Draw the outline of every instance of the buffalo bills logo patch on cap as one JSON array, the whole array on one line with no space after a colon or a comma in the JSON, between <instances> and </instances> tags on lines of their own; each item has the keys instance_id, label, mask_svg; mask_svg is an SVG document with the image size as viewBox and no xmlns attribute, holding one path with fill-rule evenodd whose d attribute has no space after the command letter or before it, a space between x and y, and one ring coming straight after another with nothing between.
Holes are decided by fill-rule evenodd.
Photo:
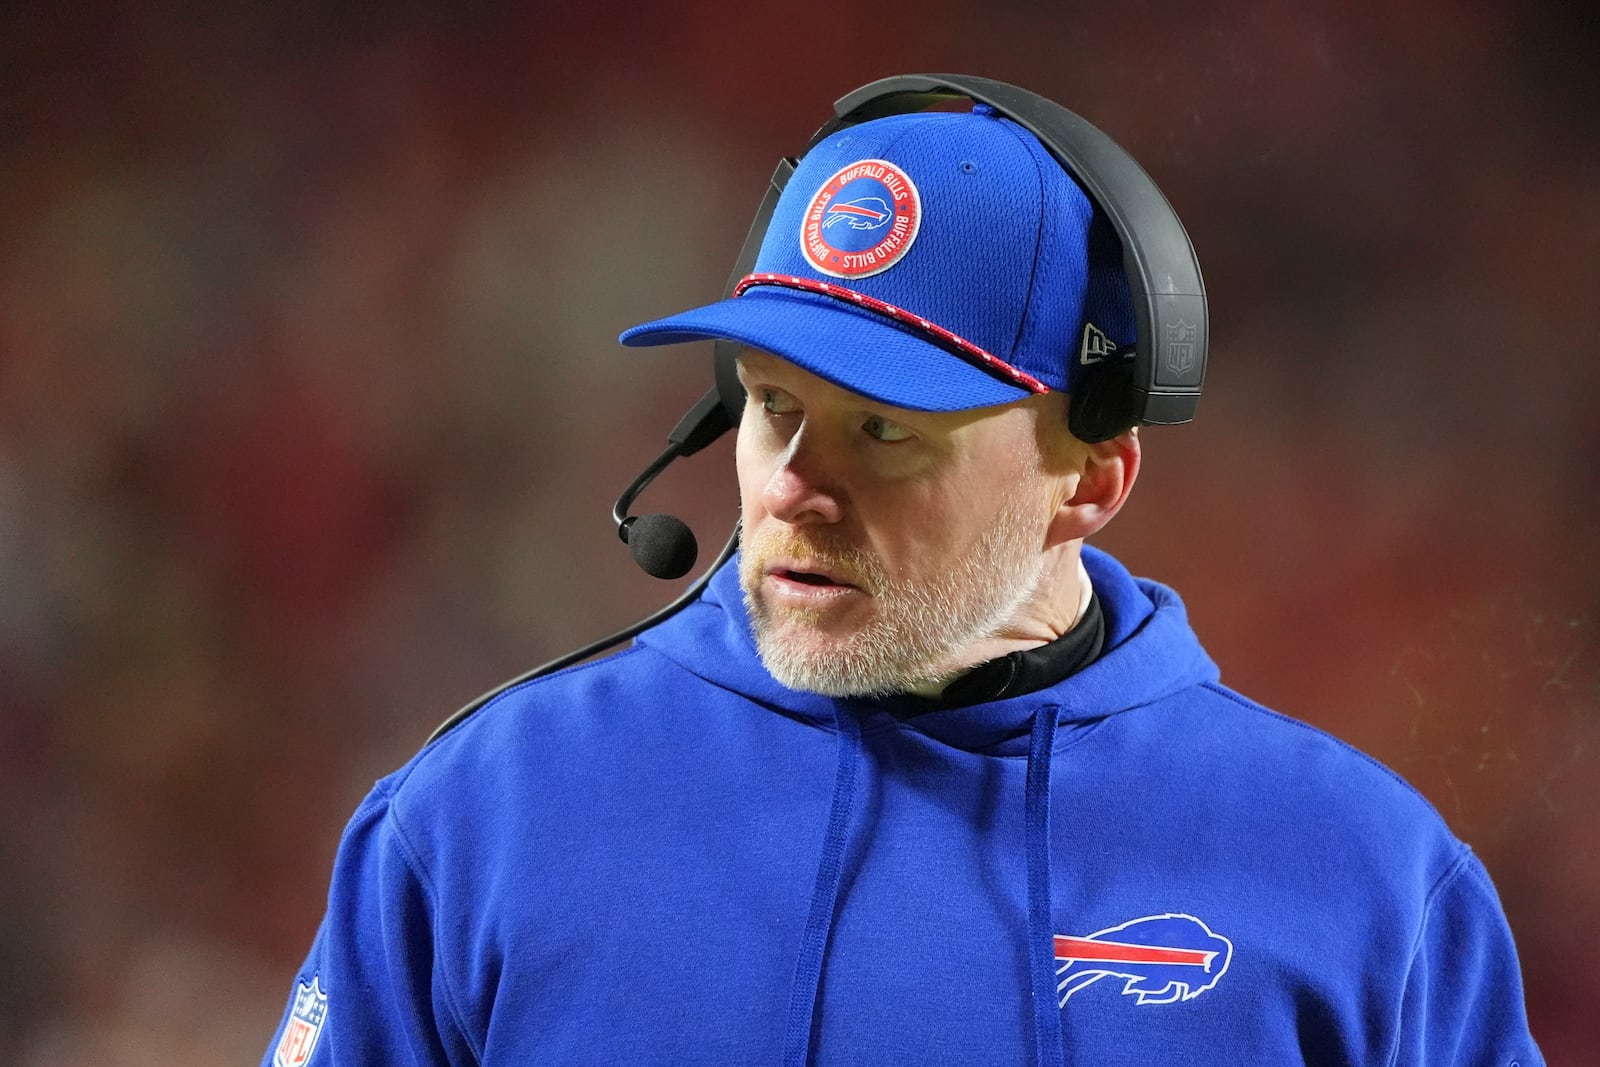
<instances>
[{"instance_id":1,"label":"buffalo bills logo patch on cap","mask_svg":"<svg viewBox=\"0 0 1600 1067\"><path fill-rule=\"evenodd\" d=\"M903 170L888 161L869 159L854 162L836 172L817 190L804 216L800 238L803 255L814 268L833 277L854 278L876 274L896 264L911 247L920 226L921 208L918 190Z\"/></svg>"}]
</instances>

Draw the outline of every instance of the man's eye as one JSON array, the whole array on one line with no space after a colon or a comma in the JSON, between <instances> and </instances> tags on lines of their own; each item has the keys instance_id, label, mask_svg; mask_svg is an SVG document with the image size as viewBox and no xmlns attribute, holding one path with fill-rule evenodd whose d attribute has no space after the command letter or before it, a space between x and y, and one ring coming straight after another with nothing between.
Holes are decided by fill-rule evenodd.
<instances>
[{"instance_id":1,"label":"man's eye","mask_svg":"<svg viewBox=\"0 0 1600 1067\"><path fill-rule=\"evenodd\" d=\"M766 413L778 415L791 413L797 410L797 406L793 398L779 390L771 389L759 389L757 393L760 405Z\"/></svg>"},{"instance_id":2,"label":"man's eye","mask_svg":"<svg viewBox=\"0 0 1600 1067\"><path fill-rule=\"evenodd\" d=\"M882 442L891 443L907 440L914 435L909 430L895 422L876 415L872 415L867 417L862 426L863 431L871 437Z\"/></svg>"}]
</instances>

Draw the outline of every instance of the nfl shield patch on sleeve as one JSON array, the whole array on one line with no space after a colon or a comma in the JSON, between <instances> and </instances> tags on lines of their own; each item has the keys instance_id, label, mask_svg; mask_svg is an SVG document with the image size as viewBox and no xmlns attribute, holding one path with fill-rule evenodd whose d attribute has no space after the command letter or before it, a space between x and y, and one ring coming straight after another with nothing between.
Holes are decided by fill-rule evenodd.
<instances>
[{"instance_id":1,"label":"nfl shield patch on sleeve","mask_svg":"<svg viewBox=\"0 0 1600 1067\"><path fill-rule=\"evenodd\" d=\"M308 1063L322 1032L328 1012L328 996L321 990L318 976L314 976L310 985L299 982L290 1015L273 1057L274 1067L303 1067Z\"/></svg>"}]
</instances>

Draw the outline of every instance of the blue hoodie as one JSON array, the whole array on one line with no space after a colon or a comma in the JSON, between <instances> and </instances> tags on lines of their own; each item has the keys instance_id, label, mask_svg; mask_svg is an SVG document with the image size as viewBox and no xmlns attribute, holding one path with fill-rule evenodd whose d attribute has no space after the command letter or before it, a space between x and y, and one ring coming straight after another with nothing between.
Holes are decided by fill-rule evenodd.
<instances>
[{"instance_id":1,"label":"blue hoodie","mask_svg":"<svg viewBox=\"0 0 1600 1067\"><path fill-rule=\"evenodd\" d=\"M841 700L784 689L759 664L731 564L693 606L613 656L509 689L377 785L345 829L327 910L265 1065L743 1064L1462 1064L1537 1067L1511 936L1485 869L1414 790L1367 755L1223 688L1176 595L1089 548L1084 557L1106 617L1105 651L1092 664L1046 690L984 704L915 713L910 700Z\"/></svg>"}]
</instances>

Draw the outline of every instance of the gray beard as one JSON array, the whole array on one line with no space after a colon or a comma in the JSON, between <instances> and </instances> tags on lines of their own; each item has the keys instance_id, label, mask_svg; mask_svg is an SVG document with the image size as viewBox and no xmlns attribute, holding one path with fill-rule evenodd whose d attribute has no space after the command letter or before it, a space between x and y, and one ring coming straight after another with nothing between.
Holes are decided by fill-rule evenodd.
<instances>
[{"instance_id":1,"label":"gray beard","mask_svg":"<svg viewBox=\"0 0 1600 1067\"><path fill-rule=\"evenodd\" d=\"M977 664L971 646L1001 632L1037 592L1044 570L1043 531L1033 527L1018 501L1009 501L992 526L944 572L920 583L890 577L876 558L856 547L829 549L793 535L786 541L805 545L805 553L843 569L872 594L876 610L873 618L853 633L828 636L815 627L815 614L804 609L770 608L760 597L762 560L775 554L774 537L746 547L740 565L743 594L759 655L773 677L788 688L838 697L879 696L910 691L928 683L943 681Z\"/></svg>"}]
</instances>

